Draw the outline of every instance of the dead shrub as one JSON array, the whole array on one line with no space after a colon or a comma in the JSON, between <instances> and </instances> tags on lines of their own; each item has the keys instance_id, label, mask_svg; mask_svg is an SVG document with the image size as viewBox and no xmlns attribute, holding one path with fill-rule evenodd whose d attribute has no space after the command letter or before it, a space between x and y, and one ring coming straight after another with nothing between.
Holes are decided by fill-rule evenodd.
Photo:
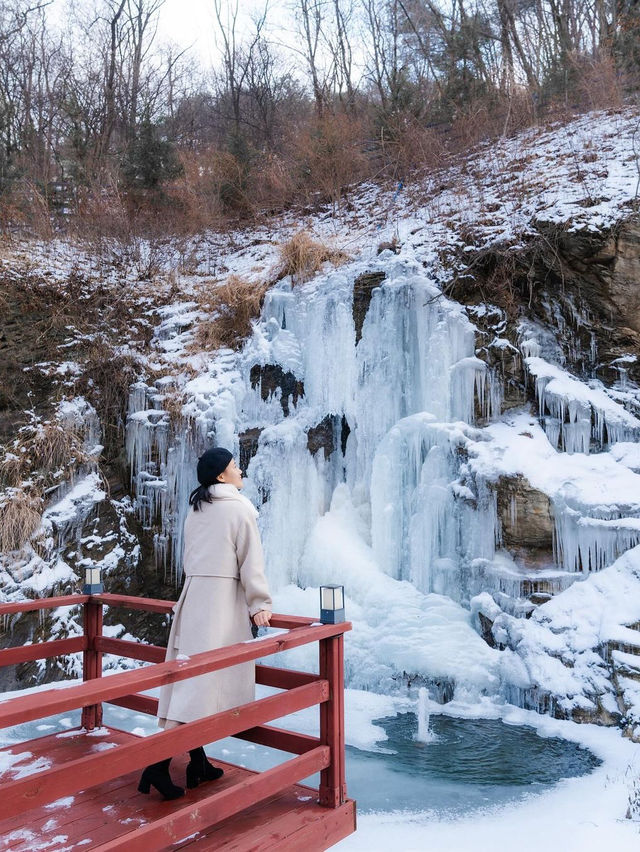
<instances>
[{"instance_id":1,"label":"dead shrub","mask_svg":"<svg viewBox=\"0 0 640 852\"><path fill-rule=\"evenodd\" d=\"M623 95L620 77L615 66L615 62L612 56L605 53L594 60L584 56L571 57L571 66L575 81L574 98L577 94L580 105L590 110L601 109L615 109L621 107L623 102Z\"/></svg>"},{"instance_id":2,"label":"dead shrub","mask_svg":"<svg viewBox=\"0 0 640 852\"><path fill-rule=\"evenodd\" d=\"M295 158L299 165L304 186L312 193L318 192L336 208L349 187L361 181L368 175L370 168L369 160L363 149L363 140L368 136L363 122L350 115L336 114L317 119L304 126L294 141L295 149Z\"/></svg>"},{"instance_id":3,"label":"dead shrub","mask_svg":"<svg viewBox=\"0 0 640 852\"><path fill-rule=\"evenodd\" d=\"M306 230L299 230L289 240L279 246L279 257L281 264L277 277L279 279L289 275L293 285L299 284L309 280L320 270L325 262L329 262L337 266L347 261L348 257L345 253L313 238Z\"/></svg>"},{"instance_id":4,"label":"dead shrub","mask_svg":"<svg viewBox=\"0 0 640 852\"><path fill-rule=\"evenodd\" d=\"M55 419L42 422L35 420L20 428L18 436L13 442L10 448L0 447L0 484L12 488L20 488L27 481L44 489L49 486L58 485L60 481L73 475L76 469L93 461L84 448L84 438L80 430L73 425Z\"/></svg>"},{"instance_id":5,"label":"dead shrub","mask_svg":"<svg viewBox=\"0 0 640 852\"><path fill-rule=\"evenodd\" d=\"M169 422L175 433L182 425L184 420L182 411L185 401L185 395L183 391L175 389L166 393L162 402L162 407L167 413L169 417Z\"/></svg>"},{"instance_id":6,"label":"dead shrub","mask_svg":"<svg viewBox=\"0 0 640 852\"><path fill-rule=\"evenodd\" d=\"M36 182L28 178L24 177L14 181L8 190L3 193L0 209L0 222L3 228L8 228L15 226L23 228L42 239L51 239L53 232L52 220L46 197Z\"/></svg>"},{"instance_id":7,"label":"dead shrub","mask_svg":"<svg viewBox=\"0 0 640 852\"><path fill-rule=\"evenodd\" d=\"M84 364L84 371L75 389L89 400L98 413L103 429L104 454L108 460L115 460L122 452L122 442L128 409L130 387L137 379L141 371L140 363L134 356L126 354L116 354L107 343L95 344L88 352Z\"/></svg>"},{"instance_id":8,"label":"dead shrub","mask_svg":"<svg viewBox=\"0 0 640 852\"><path fill-rule=\"evenodd\" d=\"M55 472L66 469L71 469L88 462L89 458L83 448L83 439L75 427L53 421L47 421L38 429L32 441L32 464L36 470Z\"/></svg>"},{"instance_id":9,"label":"dead shrub","mask_svg":"<svg viewBox=\"0 0 640 852\"><path fill-rule=\"evenodd\" d=\"M267 284L253 282L231 274L224 284L204 289L199 294L198 302L203 311L210 315L208 319L200 322L196 330L193 348L199 350L213 350L223 347L238 349L251 332L251 321L259 316L264 295L268 288Z\"/></svg>"},{"instance_id":10,"label":"dead shrub","mask_svg":"<svg viewBox=\"0 0 640 852\"><path fill-rule=\"evenodd\" d=\"M393 175L405 175L419 168L436 168L443 164L446 154L445 146L441 135L431 128L427 127L410 115L399 114L388 119L380 130L380 148L384 161L392 167Z\"/></svg>"},{"instance_id":11,"label":"dead shrub","mask_svg":"<svg viewBox=\"0 0 640 852\"><path fill-rule=\"evenodd\" d=\"M100 246L101 241L115 238L126 243L130 236L130 222L124 198L115 178L110 178L80 189L77 198L77 214L74 219L75 232L91 244Z\"/></svg>"},{"instance_id":12,"label":"dead shrub","mask_svg":"<svg viewBox=\"0 0 640 852\"><path fill-rule=\"evenodd\" d=\"M171 184L171 197L182 205L186 225L185 230L194 232L217 224L228 214L247 214L251 212L251 205L247 191L247 179L246 170L233 154L210 147L197 151L186 151L179 154L183 170L182 176Z\"/></svg>"},{"instance_id":13,"label":"dead shrub","mask_svg":"<svg viewBox=\"0 0 640 852\"><path fill-rule=\"evenodd\" d=\"M250 171L249 180L249 192L254 208L274 212L284 209L295 200L297 187L291 166L283 158L276 154L267 154L261 161L259 169Z\"/></svg>"},{"instance_id":14,"label":"dead shrub","mask_svg":"<svg viewBox=\"0 0 640 852\"><path fill-rule=\"evenodd\" d=\"M19 550L39 528L41 521L42 498L37 494L31 493L21 489L14 488L7 490L0 498L0 552L9 552Z\"/></svg>"}]
</instances>

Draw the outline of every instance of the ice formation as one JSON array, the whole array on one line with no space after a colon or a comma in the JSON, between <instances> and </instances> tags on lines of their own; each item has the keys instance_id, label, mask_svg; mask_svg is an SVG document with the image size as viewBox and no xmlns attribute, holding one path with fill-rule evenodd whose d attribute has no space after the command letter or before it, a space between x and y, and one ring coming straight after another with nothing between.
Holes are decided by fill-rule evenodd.
<instances>
[{"instance_id":1,"label":"ice formation","mask_svg":"<svg viewBox=\"0 0 640 852\"><path fill-rule=\"evenodd\" d=\"M600 449L617 442L636 441L640 438L640 421L607 394L601 384L594 381L592 386L578 380L561 368L538 357L532 356L525 358L526 371L534 378L540 416L546 433L552 446L561 448L568 453L589 453L592 442Z\"/></svg>"},{"instance_id":2,"label":"ice formation","mask_svg":"<svg viewBox=\"0 0 640 852\"><path fill-rule=\"evenodd\" d=\"M397 678L422 679L441 699L452 689L456 696L505 695L523 703L518 691L531 686L516 663L506 665L506 652L490 648L479 634L479 612L498 624L515 616L516 626L533 611L522 589L544 588L547 595L564 591L577 579L604 569L640 541L640 477L628 463L640 423L600 387L587 385L565 371L552 338L532 323L521 331L521 352L528 374L536 383L540 422L526 410L501 416L501 386L492 370L476 353L477 330L462 306L447 299L420 265L386 252L372 260L358 260L297 287L285 278L269 291L251 337L239 354L224 350L209 358L198 376L181 382L182 417L176 428L164 405L176 388L173 379L133 386L126 442L140 516L145 524L161 521L156 543L159 557L180 578L181 529L197 456L210 441L247 453L247 493L257 505L271 583L278 608L315 614L317 586L326 581L344 582L349 613L357 628L350 637L347 660L348 682L356 688L390 690ZM547 564L527 569L504 548L497 494L504 477L521 477L548 498L553 518L554 550ZM157 346L178 353L194 308L188 302L165 313ZM358 339L353 308L354 284L364 273L377 275ZM289 664L314 665L301 651L289 655ZM512 523L518 510L511 500Z\"/></svg>"},{"instance_id":3,"label":"ice formation","mask_svg":"<svg viewBox=\"0 0 640 852\"><path fill-rule=\"evenodd\" d=\"M416 736L417 741L423 743L428 743L434 740L434 735L430 730L430 715L428 690L422 686L418 691L418 703L417 708L418 730Z\"/></svg>"}]
</instances>

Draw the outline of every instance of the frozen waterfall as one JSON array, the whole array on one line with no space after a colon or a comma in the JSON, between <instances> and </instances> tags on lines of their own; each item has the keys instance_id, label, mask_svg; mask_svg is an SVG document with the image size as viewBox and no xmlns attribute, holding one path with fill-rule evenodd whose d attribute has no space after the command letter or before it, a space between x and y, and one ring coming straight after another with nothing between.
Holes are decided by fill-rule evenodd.
<instances>
[{"instance_id":1,"label":"frozen waterfall","mask_svg":"<svg viewBox=\"0 0 640 852\"><path fill-rule=\"evenodd\" d=\"M501 416L501 387L490 367L476 355L476 329L462 306L445 298L420 266L385 252L374 260L354 262L296 287L286 278L267 292L261 316L241 353L224 350L203 359L199 376L136 384L131 391L127 444L139 517L156 531L157 556L180 575L181 532L197 456L211 442L227 446L245 460L246 492L258 508L268 570L277 605L315 613L317 586L326 581L344 581L350 617L356 626L348 644L347 671L351 685L389 689L398 678L428 682L435 696L497 694L501 684L500 653L484 642L468 609L474 596L492 594L495 607L524 616L534 604L520 605L531 590L562 591L582 572L601 569L640 540L640 477L606 452L586 454L616 440L636 440L640 424L600 388L588 386L537 356L554 352L552 343L538 345L531 330L522 346L529 375L535 378L540 421L526 410ZM505 549L499 495L503 477L522 478L549 500L555 547L540 565ZM359 319L354 301L354 284L364 276L374 281ZM182 398L181 418L170 417L166 400L178 390ZM616 507L616 481L623 481L629 504ZM517 524L512 501L509 522Z\"/></svg>"}]
</instances>

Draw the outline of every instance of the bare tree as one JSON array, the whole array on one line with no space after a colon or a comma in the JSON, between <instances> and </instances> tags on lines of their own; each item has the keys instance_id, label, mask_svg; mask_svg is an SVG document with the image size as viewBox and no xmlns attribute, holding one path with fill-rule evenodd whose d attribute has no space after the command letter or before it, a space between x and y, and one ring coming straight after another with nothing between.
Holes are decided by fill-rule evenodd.
<instances>
[{"instance_id":1,"label":"bare tree","mask_svg":"<svg viewBox=\"0 0 640 852\"><path fill-rule=\"evenodd\" d=\"M129 73L128 98L128 117L127 136L129 140L135 137L139 110L139 103L141 91L141 79L143 63L151 51L157 33L158 13L166 0L126 0L126 46L128 54Z\"/></svg>"},{"instance_id":2,"label":"bare tree","mask_svg":"<svg viewBox=\"0 0 640 852\"><path fill-rule=\"evenodd\" d=\"M303 54L311 81L316 113L320 119L323 114L327 99L327 79L321 69L321 48L327 15L327 0L297 0L296 11L300 16L299 22L304 43Z\"/></svg>"},{"instance_id":3,"label":"bare tree","mask_svg":"<svg viewBox=\"0 0 640 852\"><path fill-rule=\"evenodd\" d=\"M238 26L239 0L214 0L214 11L221 37L225 87L231 104L235 135L240 136L242 120L242 97L255 53L259 47L268 12L268 0L261 13L253 18L253 31L243 44L239 41Z\"/></svg>"}]
</instances>

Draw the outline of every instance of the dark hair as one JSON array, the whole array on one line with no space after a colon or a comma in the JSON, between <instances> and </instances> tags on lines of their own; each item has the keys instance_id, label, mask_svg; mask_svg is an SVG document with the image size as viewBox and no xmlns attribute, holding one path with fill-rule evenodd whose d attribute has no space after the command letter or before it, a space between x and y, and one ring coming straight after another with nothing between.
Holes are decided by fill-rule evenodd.
<instances>
[{"instance_id":1,"label":"dark hair","mask_svg":"<svg viewBox=\"0 0 640 852\"><path fill-rule=\"evenodd\" d=\"M212 502L212 498L209 490L209 486L199 485L191 492L189 499L189 505L194 507L194 511L199 511L201 502Z\"/></svg>"}]
</instances>

